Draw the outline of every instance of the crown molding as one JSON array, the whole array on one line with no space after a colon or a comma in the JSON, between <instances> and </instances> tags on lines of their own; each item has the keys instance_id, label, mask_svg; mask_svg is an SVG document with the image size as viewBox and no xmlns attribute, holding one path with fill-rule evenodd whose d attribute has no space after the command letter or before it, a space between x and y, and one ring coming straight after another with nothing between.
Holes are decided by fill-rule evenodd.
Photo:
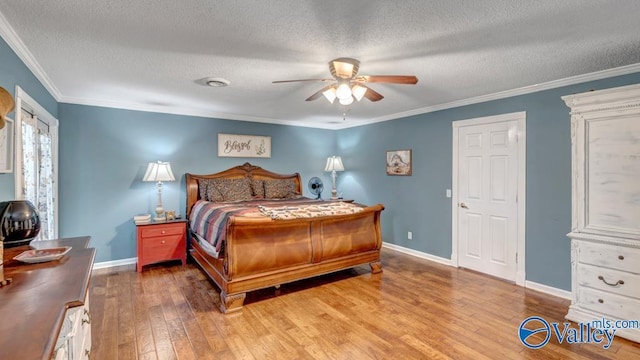
<instances>
[{"instance_id":1,"label":"crown molding","mask_svg":"<svg viewBox=\"0 0 640 360\"><path fill-rule=\"evenodd\" d=\"M347 124L335 126L335 129L342 129L366 125L387 121L443 110L496 100L533 93L546 90L592 81L640 72L640 63L599 71L547 82L504 91L494 93L455 101L431 106L408 111L396 113L362 122L352 125Z\"/></svg>"},{"instance_id":2,"label":"crown molding","mask_svg":"<svg viewBox=\"0 0 640 360\"><path fill-rule=\"evenodd\" d=\"M29 69L34 75L54 98L58 103L63 96L60 92L24 44L2 13L0 11L0 36L6 41L9 46Z\"/></svg>"},{"instance_id":3,"label":"crown molding","mask_svg":"<svg viewBox=\"0 0 640 360\"><path fill-rule=\"evenodd\" d=\"M582 83L640 72L640 63L599 71L514 89L455 101L388 115L356 123L319 123L299 121L287 121L283 120L225 113L218 113L209 111L175 107L162 107L145 104L131 104L91 99L63 97L60 98L59 102L83 105L108 107L122 109L204 117L210 117L222 119L265 123L334 130L338 130L368 125L438 111L501 99Z\"/></svg>"},{"instance_id":4,"label":"crown molding","mask_svg":"<svg viewBox=\"0 0 640 360\"><path fill-rule=\"evenodd\" d=\"M60 98L59 102L78 105L82 105L111 108L123 110L128 110L168 114L210 118L215 118L225 120L229 120L253 122L282 125L315 128L334 130L335 128L334 124L323 124L301 121L291 121L268 118L217 112L199 109L170 106L162 106L134 103L127 103L94 99L66 97Z\"/></svg>"}]
</instances>

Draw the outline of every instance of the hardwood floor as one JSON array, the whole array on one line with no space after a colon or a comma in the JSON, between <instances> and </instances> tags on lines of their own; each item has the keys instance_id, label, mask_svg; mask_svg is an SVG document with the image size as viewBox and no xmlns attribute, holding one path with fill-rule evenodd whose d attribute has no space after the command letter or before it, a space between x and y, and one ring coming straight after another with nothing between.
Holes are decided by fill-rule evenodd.
<instances>
[{"instance_id":1,"label":"hardwood floor","mask_svg":"<svg viewBox=\"0 0 640 360\"><path fill-rule=\"evenodd\" d=\"M205 278L194 264L167 263L148 267L140 274L132 270L94 275L90 284L93 345L91 359L441 359L640 359L640 345L616 337L608 350L597 344L559 344L553 335L547 345L537 350L531 350L522 345L518 337L518 327L527 316L538 315L550 322L562 322L570 301L526 289L471 271L449 267L384 249L383 254L383 273L372 275L367 266L281 286L279 294L272 288L248 294L242 314L223 315L219 311L219 290Z\"/></svg>"}]
</instances>

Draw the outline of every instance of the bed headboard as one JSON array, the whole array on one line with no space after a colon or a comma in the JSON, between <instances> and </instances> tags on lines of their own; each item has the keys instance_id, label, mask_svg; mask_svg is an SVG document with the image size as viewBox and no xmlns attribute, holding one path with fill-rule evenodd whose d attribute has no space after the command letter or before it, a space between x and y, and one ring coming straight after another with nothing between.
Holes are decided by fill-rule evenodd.
<instances>
[{"instance_id":1,"label":"bed headboard","mask_svg":"<svg viewBox=\"0 0 640 360\"><path fill-rule=\"evenodd\" d=\"M186 193L187 197L186 208L186 218L188 219L191 209L198 199L200 199L199 184L198 179L204 179L225 178L229 179L246 178L260 179L264 180L269 179L290 179L294 181L298 193L302 194L301 178L299 173L289 174L278 174L264 169L258 166L252 165L249 162L217 173L205 175L198 175L187 173L185 174L186 182Z\"/></svg>"}]
</instances>

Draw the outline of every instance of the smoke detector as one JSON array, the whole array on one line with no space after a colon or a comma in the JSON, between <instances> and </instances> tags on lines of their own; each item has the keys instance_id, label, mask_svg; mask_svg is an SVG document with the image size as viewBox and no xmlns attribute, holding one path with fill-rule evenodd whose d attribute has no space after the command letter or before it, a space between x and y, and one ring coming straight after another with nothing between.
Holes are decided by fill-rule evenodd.
<instances>
[{"instance_id":1,"label":"smoke detector","mask_svg":"<svg viewBox=\"0 0 640 360\"><path fill-rule=\"evenodd\" d=\"M225 87L229 85L230 81L223 78L205 78L203 80L206 85L213 87Z\"/></svg>"}]
</instances>

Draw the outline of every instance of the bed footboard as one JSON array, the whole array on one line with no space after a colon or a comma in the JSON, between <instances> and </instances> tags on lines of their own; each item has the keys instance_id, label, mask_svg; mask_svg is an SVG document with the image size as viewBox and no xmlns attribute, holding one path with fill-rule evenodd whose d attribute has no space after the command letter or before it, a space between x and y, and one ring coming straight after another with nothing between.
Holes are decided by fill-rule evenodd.
<instances>
[{"instance_id":1,"label":"bed footboard","mask_svg":"<svg viewBox=\"0 0 640 360\"><path fill-rule=\"evenodd\" d=\"M274 221L267 219L249 219L232 216L227 227L226 248L222 259L212 259L195 242L190 252L193 258L207 274L221 289L221 311L226 313L240 310L247 292L337 271L368 263L373 274L382 272L382 265L380 261L380 251L382 242L380 230L380 214L384 208L381 204L365 208L362 212L346 216Z\"/></svg>"}]
</instances>

